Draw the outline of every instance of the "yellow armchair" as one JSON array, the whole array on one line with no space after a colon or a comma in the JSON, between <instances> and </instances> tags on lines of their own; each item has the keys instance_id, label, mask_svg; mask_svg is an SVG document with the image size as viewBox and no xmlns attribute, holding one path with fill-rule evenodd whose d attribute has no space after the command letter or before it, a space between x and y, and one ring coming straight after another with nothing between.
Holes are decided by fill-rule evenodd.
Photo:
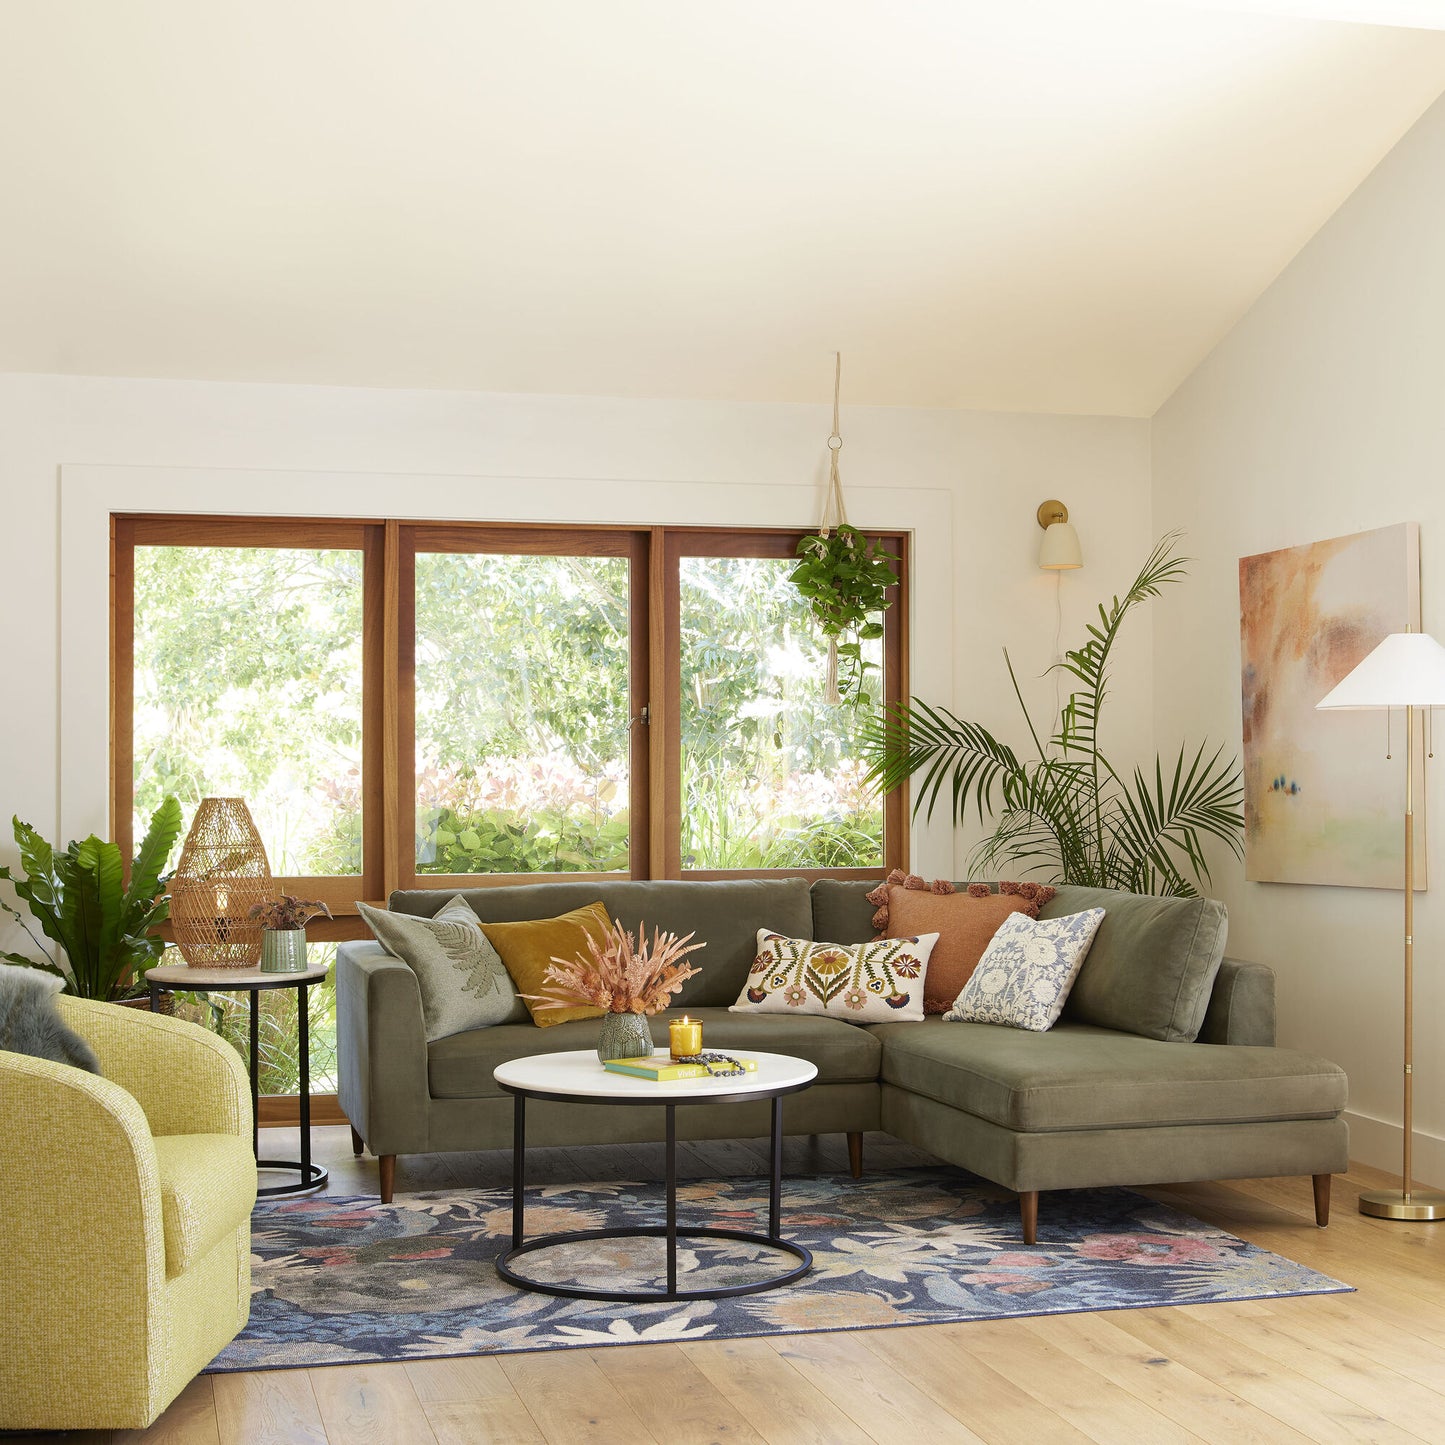
<instances>
[{"instance_id":1,"label":"yellow armchair","mask_svg":"<svg viewBox=\"0 0 1445 1445\"><path fill-rule=\"evenodd\" d=\"M195 1025L131 1009L62 996L56 1000L65 1022L92 1045L103 1075L0 1050L0 1406L0 1430L118 1429L147 1427L247 1322L250 1302L250 1214L257 1195L248 1082L241 1061L227 1043Z\"/></svg>"}]
</instances>

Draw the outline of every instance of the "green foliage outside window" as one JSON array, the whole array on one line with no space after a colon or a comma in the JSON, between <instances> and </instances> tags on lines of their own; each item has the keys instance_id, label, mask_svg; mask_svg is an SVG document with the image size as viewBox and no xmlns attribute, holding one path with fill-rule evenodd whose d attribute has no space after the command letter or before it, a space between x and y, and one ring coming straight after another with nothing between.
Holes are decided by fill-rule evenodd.
<instances>
[{"instance_id":1,"label":"green foliage outside window","mask_svg":"<svg viewBox=\"0 0 1445 1445\"><path fill-rule=\"evenodd\" d=\"M629 562L622 557L422 553L416 563L416 733L418 748L416 859L418 873L626 871L629 865L628 767L631 742Z\"/></svg>"},{"instance_id":2,"label":"green foliage outside window","mask_svg":"<svg viewBox=\"0 0 1445 1445\"><path fill-rule=\"evenodd\" d=\"M618 871L628 868L630 689L628 568L621 558L422 554L417 563L417 867L424 873ZM188 816L209 792L246 796L278 874L343 875L361 870L360 706L361 555L349 550L140 547L136 553L135 812L144 819L168 792L180 797ZM780 558L686 558L682 583L684 866L709 868L868 866L881 861L881 808L859 764L858 728L873 709L830 708L821 697L826 647Z\"/></svg>"},{"instance_id":3,"label":"green foliage outside window","mask_svg":"<svg viewBox=\"0 0 1445 1445\"><path fill-rule=\"evenodd\" d=\"M188 824L201 797L218 794L243 796L257 822L274 874L349 874L361 871L360 769L362 556L359 551L204 547L137 547L135 566L134 721L134 812L139 824L170 794L180 799Z\"/></svg>"},{"instance_id":4,"label":"green foliage outside window","mask_svg":"<svg viewBox=\"0 0 1445 1445\"><path fill-rule=\"evenodd\" d=\"M882 861L882 806L859 761L861 727L880 707L835 707L824 700L827 643L791 580L794 564L782 558L682 558L680 583L683 866L704 869L880 866ZM881 665L881 628L863 644L867 661Z\"/></svg>"}]
</instances>

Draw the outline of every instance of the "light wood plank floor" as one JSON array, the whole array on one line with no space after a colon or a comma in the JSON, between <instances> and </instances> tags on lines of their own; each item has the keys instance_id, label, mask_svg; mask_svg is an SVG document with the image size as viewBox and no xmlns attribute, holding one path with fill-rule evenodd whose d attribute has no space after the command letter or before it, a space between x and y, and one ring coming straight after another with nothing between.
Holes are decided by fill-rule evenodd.
<instances>
[{"instance_id":1,"label":"light wood plank floor","mask_svg":"<svg viewBox=\"0 0 1445 1445\"><path fill-rule=\"evenodd\" d=\"M466 1445L627 1441L631 1445L845 1445L849 1442L994 1442L1009 1444L1287 1441L1445 1441L1445 1226L1389 1224L1357 1214L1359 1190L1396 1183L1378 1171L1360 1166L1336 1181L1333 1223L1316 1230L1308 1179L1162 1187L1148 1192L1212 1223L1358 1286L1358 1294L841 1333L639 1346L201 1377L149 1431L26 1436L28 1442L67 1441L98 1445ZM536 1150L531 1157L536 1182L661 1176L661 1146ZM491 1153L400 1161L399 1190L505 1184L508 1156ZM763 1140L682 1146L679 1171L691 1176L764 1171ZM376 1161L353 1160L346 1128L317 1129L318 1154L332 1169L331 1193L374 1192ZM846 1168L841 1138L789 1140L787 1167L797 1172ZM928 1161L896 1140L869 1135L864 1164L877 1168ZM296 1131L269 1130L269 1152L295 1158ZM1047 1234L1048 1196L1043 1196L1039 1232Z\"/></svg>"}]
</instances>

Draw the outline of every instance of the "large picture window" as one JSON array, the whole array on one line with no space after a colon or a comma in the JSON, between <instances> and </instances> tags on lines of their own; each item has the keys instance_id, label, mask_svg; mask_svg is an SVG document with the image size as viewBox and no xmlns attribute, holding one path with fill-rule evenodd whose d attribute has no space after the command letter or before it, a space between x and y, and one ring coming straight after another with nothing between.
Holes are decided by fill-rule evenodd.
<instances>
[{"instance_id":1,"label":"large picture window","mask_svg":"<svg viewBox=\"0 0 1445 1445\"><path fill-rule=\"evenodd\" d=\"M797 532L127 515L113 518L112 752L115 832L126 849L161 796L176 794L189 817L202 796L221 792L246 797L283 886L329 902L338 919L318 937L359 936L356 900L383 901L393 887L475 886L522 877L739 875L780 870L864 876L907 863L904 798L881 799L865 786L857 752L860 712L823 702L825 646L789 579ZM872 708L905 696L906 571L870 661ZM888 533L883 545L906 559L905 536Z\"/></svg>"},{"instance_id":2,"label":"large picture window","mask_svg":"<svg viewBox=\"0 0 1445 1445\"><path fill-rule=\"evenodd\" d=\"M675 706L677 744L663 759L676 809L666 854L668 874L730 875L784 869L830 872L861 870L877 873L905 826L903 815L866 786L857 746L862 709L824 702L827 645L812 620L810 608L790 582L797 535L670 530L664 544L667 602L664 629L669 702ZM885 637L865 646L873 680L871 710L880 709L890 688L900 697L902 608L885 613Z\"/></svg>"}]
</instances>

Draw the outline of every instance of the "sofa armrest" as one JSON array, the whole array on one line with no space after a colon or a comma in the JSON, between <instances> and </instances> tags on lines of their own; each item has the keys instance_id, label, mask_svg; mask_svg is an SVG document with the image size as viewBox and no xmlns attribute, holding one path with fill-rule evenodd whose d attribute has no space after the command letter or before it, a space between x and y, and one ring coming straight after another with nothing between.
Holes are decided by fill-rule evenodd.
<instances>
[{"instance_id":1,"label":"sofa armrest","mask_svg":"<svg viewBox=\"0 0 1445 1445\"><path fill-rule=\"evenodd\" d=\"M230 1043L197 1024L112 1004L58 995L56 1002L63 1020L92 1045L105 1078L119 1084L140 1103L154 1135L229 1134L250 1139L251 1111L248 1075L239 1055Z\"/></svg>"},{"instance_id":2,"label":"sofa armrest","mask_svg":"<svg viewBox=\"0 0 1445 1445\"><path fill-rule=\"evenodd\" d=\"M1221 964L1198 1040L1203 1043L1274 1047L1276 1040L1275 974L1268 966L1225 957Z\"/></svg>"},{"instance_id":3,"label":"sofa armrest","mask_svg":"<svg viewBox=\"0 0 1445 1445\"><path fill-rule=\"evenodd\" d=\"M338 1091L342 1109L375 1155L425 1152L429 1145L430 1103L427 1069L428 1056L420 992L414 971L376 943L347 942L338 947L336 972Z\"/></svg>"}]
</instances>

